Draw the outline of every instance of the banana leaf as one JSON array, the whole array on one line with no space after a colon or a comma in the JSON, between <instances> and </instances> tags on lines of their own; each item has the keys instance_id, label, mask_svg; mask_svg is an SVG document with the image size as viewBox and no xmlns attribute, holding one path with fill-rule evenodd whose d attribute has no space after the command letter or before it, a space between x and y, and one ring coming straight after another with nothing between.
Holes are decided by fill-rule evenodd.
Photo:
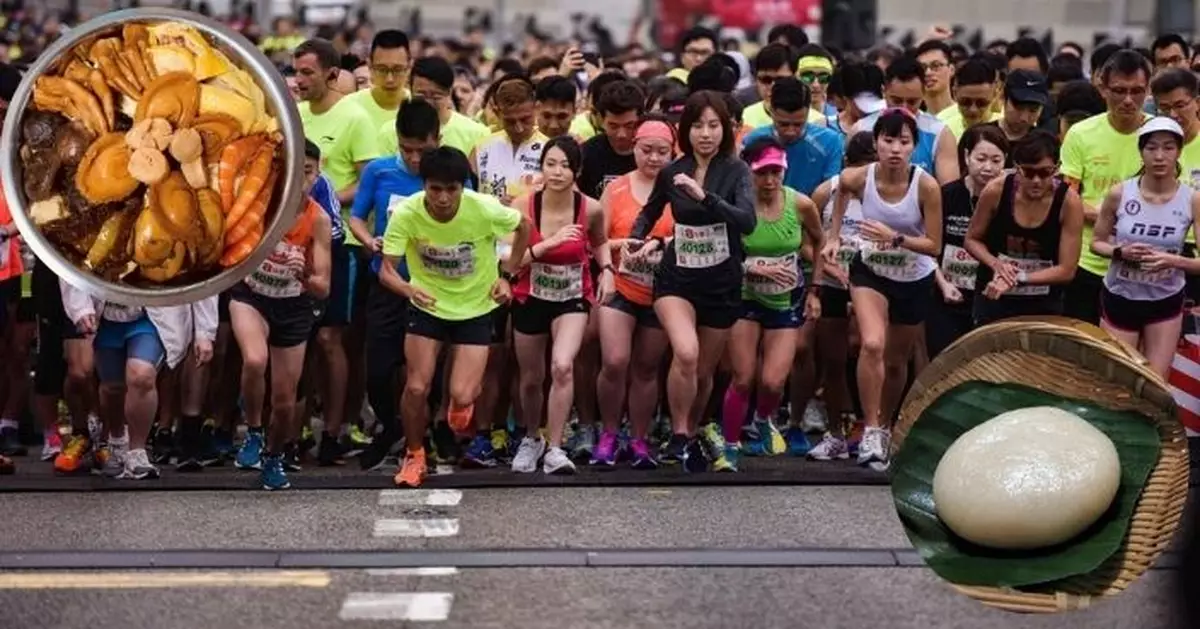
<instances>
[{"instance_id":1,"label":"banana leaf","mask_svg":"<svg viewBox=\"0 0 1200 629\"><path fill-rule=\"evenodd\" d=\"M894 502L909 539L929 567L942 578L954 584L1001 587L1031 586L1091 572L1121 548L1138 500L1159 455L1161 444L1152 419L1135 412L1110 410L1086 400L1069 399L1021 385L969 381L951 389L927 407L915 423L890 466ZM1071 540L1052 547L1027 551L996 550L975 545L955 535L936 515L932 487L935 470L948 447L962 434L1003 412L1034 406L1053 406L1077 414L1107 435L1113 442L1119 455L1122 469L1119 489L1111 507L1093 526Z\"/></svg>"}]
</instances>

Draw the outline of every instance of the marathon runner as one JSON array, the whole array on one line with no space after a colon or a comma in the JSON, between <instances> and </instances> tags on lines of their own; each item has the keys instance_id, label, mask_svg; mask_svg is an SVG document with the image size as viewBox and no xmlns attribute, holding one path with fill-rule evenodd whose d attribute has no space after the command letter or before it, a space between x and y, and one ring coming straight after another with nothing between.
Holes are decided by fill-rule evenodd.
<instances>
[{"instance_id":1,"label":"marathon runner","mask_svg":"<svg viewBox=\"0 0 1200 629\"><path fill-rule=\"evenodd\" d=\"M537 127L542 133L551 138L569 134L570 126L576 115L576 104L578 88L572 79L564 76L553 75L535 82L535 95L537 114Z\"/></svg>"}]
</instances>

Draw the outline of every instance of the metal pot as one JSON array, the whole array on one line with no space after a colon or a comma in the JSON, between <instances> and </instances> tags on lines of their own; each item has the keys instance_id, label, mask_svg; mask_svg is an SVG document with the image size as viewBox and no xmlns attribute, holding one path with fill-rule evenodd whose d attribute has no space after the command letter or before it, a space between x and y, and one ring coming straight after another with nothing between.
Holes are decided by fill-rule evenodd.
<instances>
[{"instance_id":1,"label":"metal pot","mask_svg":"<svg viewBox=\"0 0 1200 629\"><path fill-rule=\"evenodd\" d=\"M70 29L39 57L26 73L9 106L0 143L0 180L15 222L23 239L41 261L67 282L95 297L127 305L166 306L191 303L221 292L233 286L261 264L292 224L303 199L304 134L297 109L281 75L270 61L248 40L224 25L193 12L159 8L125 10L107 14ZM267 112L276 117L283 140L284 165L267 214L270 218L261 243L245 261L210 278L189 284L154 287L140 287L110 282L70 262L41 234L27 214L29 206L24 194L21 160L19 156L21 122L30 104L35 80L49 69L62 55L85 39L117 30L127 22L161 22L165 21L189 25L205 36L235 64L245 69L255 80L264 93Z\"/></svg>"}]
</instances>

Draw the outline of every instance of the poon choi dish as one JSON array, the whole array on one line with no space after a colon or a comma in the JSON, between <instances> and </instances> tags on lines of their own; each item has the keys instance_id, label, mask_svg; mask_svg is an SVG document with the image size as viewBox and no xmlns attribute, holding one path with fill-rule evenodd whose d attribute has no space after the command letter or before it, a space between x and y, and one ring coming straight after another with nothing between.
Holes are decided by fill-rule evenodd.
<instances>
[{"instance_id":1,"label":"poon choi dish","mask_svg":"<svg viewBox=\"0 0 1200 629\"><path fill-rule=\"evenodd\" d=\"M264 94L248 72L236 66L193 27L171 22L126 24L116 32L84 40L67 52L33 84L32 103L22 119L20 152L27 211L33 223L60 252L77 265L110 281L150 285L198 280L244 261L260 243L281 163L279 156L282 139L275 119L266 112Z\"/></svg>"}]
</instances>

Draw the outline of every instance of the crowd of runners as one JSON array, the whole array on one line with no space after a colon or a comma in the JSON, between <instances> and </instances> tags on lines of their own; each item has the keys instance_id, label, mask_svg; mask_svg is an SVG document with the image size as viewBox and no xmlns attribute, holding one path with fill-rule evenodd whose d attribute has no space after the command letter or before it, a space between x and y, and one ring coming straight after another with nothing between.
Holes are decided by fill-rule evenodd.
<instances>
[{"instance_id":1,"label":"crowd of runners","mask_svg":"<svg viewBox=\"0 0 1200 629\"><path fill-rule=\"evenodd\" d=\"M1200 210L1200 121L1193 47L1176 35L1162 35L1146 50L1103 45L1088 54L1072 43L1048 52L1033 38L994 43L971 53L938 28L916 48L849 55L809 42L801 29L781 25L751 57L724 51L716 33L697 27L683 35L672 70L636 46L607 59L536 41L507 57L462 59L462 51L383 29L358 46L288 33L263 40L292 89L304 128L306 201L294 225L256 272L221 296L168 309L103 303L62 282L23 249L6 207L0 206L0 282L6 302L0 399L0 471L26 452L17 425L27 407L42 432L41 459L60 473L99 473L126 479L156 478L165 464L189 472L224 463L260 472L265 489L283 489L301 465L395 466L396 485L419 487L434 463L569 475L581 466L736 471L745 457L792 456L886 468L896 410L914 375L955 340L980 325L1023 315L1064 315L1099 324L1141 352L1166 377L1186 313L1200 294L1192 224ZM21 75L8 65L0 71L0 103L11 97Z\"/></svg>"}]
</instances>

